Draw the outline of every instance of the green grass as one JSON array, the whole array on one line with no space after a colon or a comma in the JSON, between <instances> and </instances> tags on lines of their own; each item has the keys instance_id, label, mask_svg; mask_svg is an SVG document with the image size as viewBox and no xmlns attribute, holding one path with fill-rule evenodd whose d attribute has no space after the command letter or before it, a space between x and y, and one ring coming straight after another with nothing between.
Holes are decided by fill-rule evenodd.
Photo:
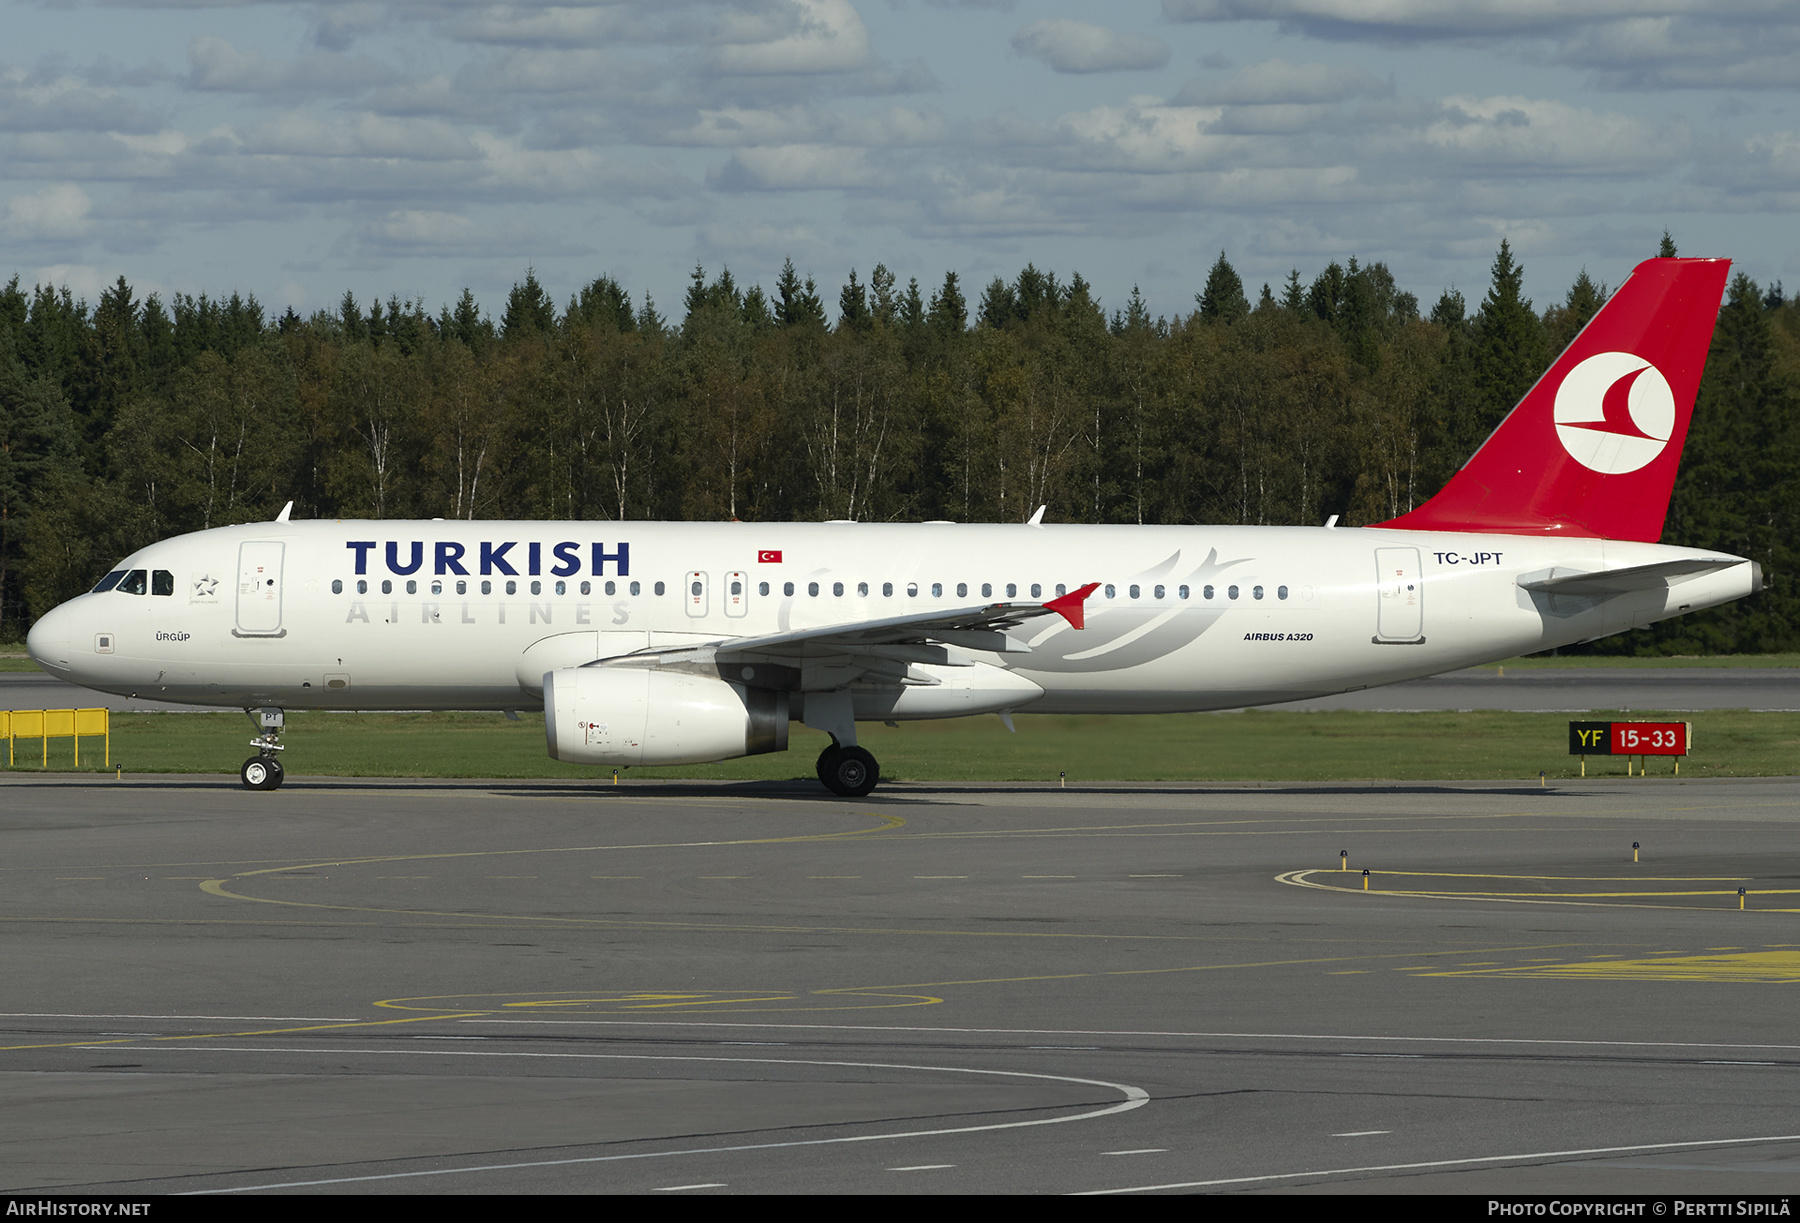
<instances>
[{"instance_id":1,"label":"green grass","mask_svg":"<svg viewBox=\"0 0 1800 1223\"><path fill-rule=\"evenodd\" d=\"M0 673L13 672L41 672L41 670L24 652L14 654L10 653L0 653Z\"/></svg>"},{"instance_id":2,"label":"green grass","mask_svg":"<svg viewBox=\"0 0 1800 1223\"><path fill-rule=\"evenodd\" d=\"M883 777L902 780L1055 782L1062 771L1072 783L1114 781L1534 780L1542 769L1551 779L1577 776L1579 762L1566 754L1568 714L1506 713L1253 712L1132 717L1017 715L1014 736L994 717L859 728L859 740L881 760ZM608 778L610 768L568 766L547 759L541 715L512 722L497 714L295 713L289 715L284 762L292 775L536 778ZM251 753L252 726L242 714L120 714L113 719L112 759L128 773L230 773ZM1695 754L1682 763L1683 777L1788 775L1800 771L1800 714L1723 711L1665 717L1695 722ZM809 779L825 736L795 725L789 752L711 765L627 770L626 778ZM1623 758L1589 757L1588 776L1625 775ZM69 740L51 741L50 770L69 771L73 760ZM18 741L18 769L39 769L39 741ZM99 770L102 743L83 740L82 767ZM1652 775L1672 772L1669 759L1652 759ZM1656 720L1658 716L1637 711L1634 720Z\"/></svg>"},{"instance_id":3,"label":"green grass","mask_svg":"<svg viewBox=\"0 0 1800 1223\"><path fill-rule=\"evenodd\" d=\"M1584 668L1623 669L1702 668L1739 668L1784 669L1800 667L1800 654L1792 653L1744 654L1696 656L1642 657L1618 656L1534 656L1509 659L1504 662L1471 669L1493 670L1496 666L1521 669L1561 669Z\"/></svg>"}]
</instances>

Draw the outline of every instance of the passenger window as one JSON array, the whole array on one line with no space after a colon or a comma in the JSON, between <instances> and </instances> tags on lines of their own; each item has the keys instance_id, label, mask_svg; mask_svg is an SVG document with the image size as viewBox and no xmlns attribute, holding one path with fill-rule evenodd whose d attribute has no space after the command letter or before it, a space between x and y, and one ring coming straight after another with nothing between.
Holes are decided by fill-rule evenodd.
<instances>
[{"instance_id":1,"label":"passenger window","mask_svg":"<svg viewBox=\"0 0 1800 1223\"><path fill-rule=\"evenodd\" d=\"M844 593L844 584L840 582L833 583L833 595L837 597L842 597Z\"/></svg>"},{"instance_id":2,"label":"passenger window","mask_svg":"<svg viewBox=\"0 0 1800 1223\"><path fill-rule=\"evenodd\" d=\"M1264 598L1264 589L1260 584L1253 587L1253 599L1260 600Z\"/></svg>"},{"instance_id":3,"label":"passenger window","mask_svg":"<svg viewBox=\"0 0 1800 1223\"><path fill-rule=\"evenodd\" d=\"M417 594L417 582L413 579L408 579L406 583L406 594Z\"/></svg>"},{"instance_id":4,"label":"passenger window","mask_svg":"<svg viewBox=\"0 0 1800 1223\"><path fill-rule=\"evenodd\" d=\"M1129 598L1136 601L1140 596L1140 587L1135 584L1128 587Z\"/></svg>"},{"instance_id":5,"label":"passenger window","mask_svg":"<svg viewBox=\"0 0 1800 1223\"><path fill-rule=\"evenodd\" d=\"M883 597L892 597L894 588L892 582L887 583L883 583L882 590Z\"/></svg>"},{"instance_id":6,"label":"passenger window","mask_svg":"<svg viewBox=\"0 0 1800 1223\"><path fill-rule=\"evenodd\" d=\"M1158 585L1153 588L1153 597L1159 601L1165 598L1165 587Z\"/></svg>"},{"instance_id":7,"label":"passenger window","mask_svg":"<svg viewBox=\"0 0 1800 1223\"><path fill-rule=\"evenodd\" d=\"M458 595L465 595L467 592L467 584L466 580L458 580L455 585L455 590Z\"/></svg>"},{"instance_id":8,"label":"passenger window","mask_svg":"<svg viewBox=\"0 0 1800 1223\"><path fill-rule=\"evenodd\" d=\"M699 597L702 593L702 584L698 581L694 581L691 585L690 592L692 596Z\"/></svg>"},{"instance_id":9,"label":"passenger window","mask_svg":"<svg viewBox=\"0 0 1800 1223\"><path fill-rule=\"evenodd\" d=\"M1277 587L1277 597L1281 600L1286 600L1289 596L1288 586L1282 585Z\"/></svg>"},{"instance_id":10,"label":"passenger window","mask_svg":"<svg viewBox=\"0 0 1800 1223\"><path fill-rule=\"evenodd\" d=\"M1106 584L1103 589L1104 595L1109 600L1116 597L1116 591L1114 585L1110 584Z\"/></svg>"},{"instance_id":11,"label":"passenger window","mask_svg":"<svg viewBox=\"0 0 1800 1223\"><path fill-rule=\"evenodd\" d=\"M857 593L859 597L867 597L869 590L867 582L859 582L857 586Z\"/></svg>"},{"instance_id":12,"label":"passenger window","mask_svg":"<svg viewBox=\"0 0 1800 1223\"><path fill-rule=\"evenodd\" d=\"M381 586L381 594L392 594L392 583L391 579L383 579Z\"/></svg>"},{"instance_id":13,"label":"passenger window","mask_svg":"<svg viewBox=\"0 0 1800 1223\"><path fill-rule=\"evenodd\" d=\"M1034 599L1041 598L1041 585L1037 583L1033 583L1030 587L1030 597Z\"/></svg>"},{"instance_id":14,"label":"passenger window","mask_svg":"<svg viewBox=\"0 0 1800 1223\"><path fill-rule=\"evenodd\" d=\"M343 591L343 583L341 579L333 579L332 584L332 594L341 594Z\"/></svg>"},{"instance_id":15,"label":"passenger window","mask_svg":"<svg viewBox=\"0 0 1800 1223\"><path fill-rule=\"evenodd\" d=\"M541 594L542 590L541 582L537 580L530 581L530 594L535 595Z\"/></svg>"},{"instance_id":16,"label":"passenger window","mask_svg":"<svg viewBox=\"0 0 1800 1223\"><path fill-rule=\"evenodd\" d=\"M653 593L658 596L662 596L665 592L665 584L659 581L653 584Z\"/></svg>"},{"instance_id":17,"label":"passenger window","mask_svg":"<svg viewBox=\"0 0 1800 1223\"><path fill-rule=\"evenodd\" d=\"M767 581L759 582L758 589L759 595L764 596L768 596L770 592L770 585Z\"/></svg>"},{"instance_id":18,"label":"passenger window","mask_svg":"<svg viewBox=\"0 0 1800 1223\"><path fill-rule=\"evenodd\" d=\"M604 593L609 596L614 596L617 592L616 583L612 581L608 581L603 585Z\"/></svg>"},{"instance_id":19,"label":"passenger window","mask_svg":"<svg viewBox=\"0 0 1800 1223\"><path fill-rule=\"evenodd\" d=\"M967 594L968 588L966 583L958 583L956 587L956 596L959 598L966 598Z\"/></svg>"},{"instance_id":20,"label":"passenger window","mask_svg":"<svg viewBox=\"0 0 1800 1223\"><path fill-rule=\"evenodd\" d=\"M1009 600L1017 597L1017 587L1015 583L1009 583L1005 585L1006 596Z\"/></svg>"},{"instance_id":21,"label":"passenger window","mask_svg":"<svg viewBox=\"0 0 1800 1223\"><path fill-rule=\"evenodd\" d=\"M790 581L783 584L783 593L785 597L792 597L795 593L795 584Z\"/></svg>"},{"instance_id":22,"label":"passenger window","mask_svg":"<svg viewBox=\"0 0 1800 1223\"><path fill-rule=\"evenodd\" d=\"M492 592L492 584L490 580L483 580L480 585L480 593L483 595L490 595Z\"/></svg>"},{"instance_id":23,"label":"passenger window","mask_svg":"<svg viewBox=\"0 0 1800 1223\"><path fill-rule=\"evenodd\" d=\"M981 586L981 594L983 598L990 598L992 595L992 587L990 583L983 583Z\"/></svg>"},{"instance_id":24,"label":"passenger window","mask_svg":"<svg viewBox=\"0 0 1800 1223\"><path fill-rule=\"evenodd\" d=\"M517 583L513 580L506 580L504 591L508 595L512 595L517 593Z\"/></svg>"},{"instance_id":25,"label":"passenger window","mask_svg":"<svg viewBox=\"0 0 1800 1223\"><path fill-rule=\"evenodd\" d=\"M942 583L933 583L931 586L931 593L934 598L942 597L943 589Z\"/></svg>"},{"instance_id":26,"label":"passenger window","mask_svg":"<svg viewBox=\"0 0 1800 1223\"><path fill-rule=\"evenodd\" d=\"M357 593L362 594L367 594L368 585L366 579L359 579L356 584Z\"/></svg>"},{"instance_id":27,"label":"passenger window","mask_svg":"<svg viewBox=\"0 0 1800 1223\"><path fill-rule=\"evenodd\" d=\"M558 595L565 595L567 592L566 582L558 580L554 585L554 593Z\"/></svg>"},{"instance_id":28,"label":"passenger window","mask_svg":"<svg viewBox=\"0 0 1800 1223\"><path fill-rule=\"evenodd\" d=\"M635 596L639 595L641 590L641 584L634 580L629 584L628 591L630 595Z\"/></svg>"},{"instance_id":29,"label":"passenger window","mask_svg":"<svg viewBox=\"0 0 1800 1223\"><path fill-rule=\"evenodd\" d=\"M174 578L172 572L158 569L152 572L152 581L151 594L157 596L172 596L174 592Z\"/></svg>"},{"instance_id":30,"label":"passenger window","mask_svg":"<svg viewBox=\"0 0 1800 1223\"><path fill-rule=\"evenodd\" d=\"M741 581L734 579L729 585L729 593L734 596L740 596L743 592L743 586Z\"/></svg>"},{"instance_id":31,"label":"passenger window","mask_svg":"<svg viewBox=\"0 0 1800 1223\"><path fill-rule=\"evenodd\" d=\"M113 589L125 575L124 570L110 572L102 577L93 589L92 593L99 593L108 591Z\"/></svg>"},{"instance_id":32,"label":"passenger window","mask_svg":"<svg viewBox=\"0 0 1800 1223\"><path fill-rule=\"evenodd\" d=\"M908 597L917 597L918 593L918 584L916 582L907 584L906 592Z\"/></svg>"},{"instance_id":33,"label":"passenger window","mask_svg":"<svg viewBox=\"0 0 1800 1223\"><path fill-rule=\"evenodd\" d=\"M1229 600L1235 600L1239 598L1239 587L1235 585L1228 586L1227 592Z\"/></svg>"},{"instance_id":34,"label":"passenger window","mask_svg":"<svg viewBox=\"0 0 1800 1223\"><path fill-rule=\"evenodd\" d=\"M132 595L142 595L146 593L147 585L147 574L145 570L132 570L123 579L117 588L120 592Z\"/></svg>"},{"instance_id":35,"label":"passenger window","mask_svg":"<svg viewBox=\"0 0 1800 1223\"><path fill-rule=\"evenodd\" d=\"M1203 598L1208 601L1215 599L1215 588L1210 584L1203 587Z\"/></svg>"},{"instance_id":36,"label":"passenger window","mask_svg":"<svg viewBox=\"0 0 1800 1223\"><path fill-rule=\"evenodd\" d=\"M1178 587L1178 599L1185 601L1190 598L1190 588L1186 585L1182 585Z\"/></svg>"},{"instance_id":37,"label":"passenger window","mask_svg":"<svg viewBox=\"0 0 1800 1223\"><path fill-rule=\"evenodd\" d=\"M1065 584L1058 583L1054 587L1055 594L1059 597L1063 596L1067 594Z\"/></svg>"},{"instance_id":38,"label":"passenger window","mask_svg":"<svg viewBox=\"0 0 1800 1223\"><path fill-rule=\"evenodd\" d=\"M442 595L443 588L441 580L434 579L431 584L431 593L434 595Z\"/></svg>"},{"instance_id":39,"label":"passenger window","mask_svg":"<svg viewBox=\"0 0 1800 1223\"><path fill-rule=\"evenodd\" d=\"M810 582L808 585L808 595L812 597L817 597L820 589L818 582Z\"/></svg>"},{"instance_id":40,"label":"passenger window","mask_svg":"<svg viewBox=\"0 0 1800 1223\"><path fill-rule=\"evenodd\" d=\"M579 588L581 595L586 596L591 594L592 590L591 582L586 581L582 581Z\"/></svg>"}]
</instances>

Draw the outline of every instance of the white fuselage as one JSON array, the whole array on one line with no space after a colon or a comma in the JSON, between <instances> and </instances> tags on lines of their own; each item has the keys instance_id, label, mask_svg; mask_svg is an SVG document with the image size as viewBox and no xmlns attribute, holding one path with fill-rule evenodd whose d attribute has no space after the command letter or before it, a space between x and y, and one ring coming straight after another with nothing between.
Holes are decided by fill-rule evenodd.
<instances>
[{"instance_id":1,"label":"white fuselage","mask_svg":"<svg viewBox=\"0 0 1800 1223\"><path fill-rule=\"evenodd\" d=\"M262 522L186 535L138 551L117 569L169 574L172 594L92 592L60 606L33 626L30 651L53 674L102 691L217 706L358 709L512 709L540 704L542 672L651 647L705 642L996 602L1039 603L1092 581L1104 584L1087 600L1084 630L1051 615L1011 630L1030 650L978 656L1039 686L1032 712L1167 712L1272 703L1379 685L1603 636L1743 596L1759 585L1753 565L1744 563L1608 598L1549 597L1519 588L1519 577L1552 569L1600 571L1701 555L1693 550L1619 541L1365 529L1049 525L462 522L458 521Z\"/></svg>"}]
</instances>

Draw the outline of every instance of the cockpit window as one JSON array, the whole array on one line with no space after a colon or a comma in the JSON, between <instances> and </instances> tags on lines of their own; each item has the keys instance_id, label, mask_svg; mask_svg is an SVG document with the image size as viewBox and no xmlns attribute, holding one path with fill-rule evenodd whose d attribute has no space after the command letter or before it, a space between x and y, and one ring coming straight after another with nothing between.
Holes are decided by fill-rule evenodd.
<instances>
[{"instance_id":1,"label":"cockpit window","mask_svg":"<svg viewBox=\"0 0 1800 1223\"><path fill-rule=\"evenodd\" d=\"M93 589L92 593L100 593L113 589L125 575L126 571L118 570L107 573Z\"/></svg>"},{"instance_id":2,"label":"cockpit window","mask_svg":"<svg viewBox=\"0 0 1800 1223\"><path fill-rule=\"evenodd\" d=\"M151 594L157 596L172 596L174 592L174 577L171 571L161 570L153 570L152 576Z\"/></svg>"},{"instance_id":3,"label":"cockpit window","mask_svg":"<svg viewBox=\"0 0 1800 1223\"><path fill-rule=\"evenodd\" d=\"M145 595L147 588L147 570L135 569L128 572L115 588L120 592L133 595Z\"/></svg>"}]
</instances>

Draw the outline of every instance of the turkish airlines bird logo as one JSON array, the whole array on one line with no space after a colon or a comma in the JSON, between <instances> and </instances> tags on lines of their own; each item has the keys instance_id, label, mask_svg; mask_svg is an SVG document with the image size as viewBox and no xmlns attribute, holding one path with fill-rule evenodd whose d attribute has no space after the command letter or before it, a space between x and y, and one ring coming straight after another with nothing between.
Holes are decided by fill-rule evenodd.
<instances>
[{"instance_id":1,"label":"turkish airlines bird logo","mask_svg":"<svg viewBox=\"0 0 1800 1223\"><path fill-rule=\"evenodd\" d=\"M1616 351L1598 354L1579 363L1564 379L1556 394L1553 416L1559 440L1571 457L1590 469L1603 474L1623 474L1643 468L1663 452L1674 430L1676 414L1672 391L1665 377L1651 362L1633 354Z\"/></svg>"}]
</instances>

